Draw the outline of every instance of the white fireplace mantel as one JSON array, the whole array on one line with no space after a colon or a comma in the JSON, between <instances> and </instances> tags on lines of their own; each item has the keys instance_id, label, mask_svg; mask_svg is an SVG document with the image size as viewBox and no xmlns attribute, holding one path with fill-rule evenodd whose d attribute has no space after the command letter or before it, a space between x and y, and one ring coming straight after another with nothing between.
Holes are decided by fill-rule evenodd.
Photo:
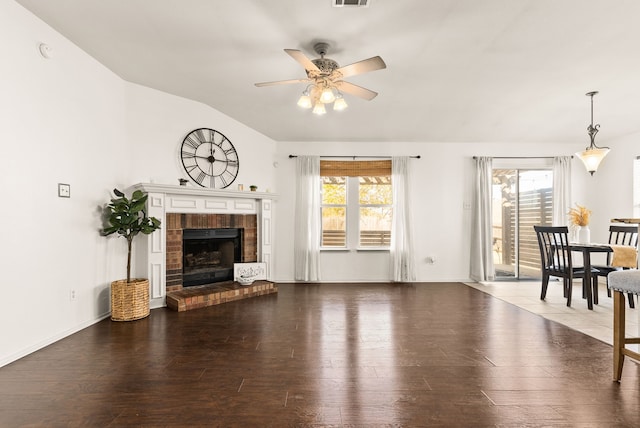
<instances>
[{"instance_id":1,"label":"white fireplace mantel","mask_svg":"<svg viewBox=\"0 0 640 428\"><path fill-rule=\"evenodd\" d=\"M150 306L154 308L166 306L166 235L162 228L166 221L166 213L227 214L256 214L258 230L258 261L266 263L267 271L267 279L271 279L272 265L272 235L273 201L277 199L277 194L266 192L238 191L223 189L219 190L176 185L149 183L139 183L130 187L127 191L141 190L148 194L147 213L161 220L161 224L161 229L136 242L136 275L149 278L150 286Z\"/></svg>"}]
</instances>

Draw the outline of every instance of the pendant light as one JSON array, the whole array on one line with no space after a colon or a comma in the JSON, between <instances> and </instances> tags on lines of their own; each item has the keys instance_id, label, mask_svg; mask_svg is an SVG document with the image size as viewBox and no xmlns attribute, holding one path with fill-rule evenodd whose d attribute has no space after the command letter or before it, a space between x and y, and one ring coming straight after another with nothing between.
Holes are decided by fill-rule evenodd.
<instances>
[{"instance_id":1,"label":"pendant light","mask_svg":"<svg viewBox=\"0 0 640 428\"><path fill-rule=\"evenodd\" d=\"M601 162L610 150L608 147L598 147L595 143L595 137L599 130L600 124L593 125L593 96L599 93L595 91L585 94L591 98L591 123L588 127L587 130L590 137L590 146L581 152L577 152L576 156L580 158L584 164L587 170L592 176L597 170Z\"/></svg>"}]
</instances>

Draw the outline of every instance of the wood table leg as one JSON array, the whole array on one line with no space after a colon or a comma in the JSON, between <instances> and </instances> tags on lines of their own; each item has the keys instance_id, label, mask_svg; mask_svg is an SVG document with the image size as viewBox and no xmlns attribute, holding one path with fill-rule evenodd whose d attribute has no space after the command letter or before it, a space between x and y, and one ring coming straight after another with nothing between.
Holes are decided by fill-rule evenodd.
<instances>
[{"instance_id":1,"label":"wood table leg","mask_svg":"<svg viewBox=\"0 0 640 428\"><path fill-rule=\"evenodd\" d=\"M592 281L591 276L590 251L587 249L583 249L583 264L585 272L584 276L583 287L583 291L586 291L587 302L589 310L593 310L593 301L591 281Z\"/></svg>"}]
</instances>

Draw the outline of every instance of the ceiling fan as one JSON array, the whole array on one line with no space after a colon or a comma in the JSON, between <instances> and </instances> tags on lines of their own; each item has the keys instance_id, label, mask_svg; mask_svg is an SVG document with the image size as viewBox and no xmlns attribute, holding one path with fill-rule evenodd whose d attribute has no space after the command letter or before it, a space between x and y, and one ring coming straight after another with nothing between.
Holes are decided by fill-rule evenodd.
<instances>
[{"instance_id":1,"label":"ceiling fan","mask_svg":"<svg viewBox=\"0 0 640 428\"><path fill-rule=\"evenodd\" d=\"M330 44L323 42L314 44L314 51L321 57L310 60L302 51L293 49L284 49L290 56L304 67L307 75L307 79L294 79L278 81L255 83L259 87L286 84L307 83L308 85L298 102L301 107L308 108L314 107L313 112L317 114L322 114L326 112L324 105L334 103L334 110L341 110L347 107L346 103L342 97L342 92L368 100L372 100L378 93L343 80L344 78L386 68L386 64L381 57L377 56L342 67L335 61L325 57Z\"/></svg>"}]
</instances>

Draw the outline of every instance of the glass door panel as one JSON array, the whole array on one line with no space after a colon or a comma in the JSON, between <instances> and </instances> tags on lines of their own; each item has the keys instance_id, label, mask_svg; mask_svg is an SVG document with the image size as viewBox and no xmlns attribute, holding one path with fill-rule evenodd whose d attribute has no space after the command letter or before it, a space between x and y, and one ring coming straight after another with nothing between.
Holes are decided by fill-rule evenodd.
<instances>
[{"instance_id":1,"label":"glass door panel","mask_svg":"<svg viewBox=\"0 0 640 428\"><path fill-rule=\"evenodd\" d=\"M533 228L534 224L551 225L552 221L552 171L544 170L494 169L492 197L493 223L494 262L497 278L536 278L540 276L539 265L540 265L538 244Z\"/></svg>"}]
</instances>

